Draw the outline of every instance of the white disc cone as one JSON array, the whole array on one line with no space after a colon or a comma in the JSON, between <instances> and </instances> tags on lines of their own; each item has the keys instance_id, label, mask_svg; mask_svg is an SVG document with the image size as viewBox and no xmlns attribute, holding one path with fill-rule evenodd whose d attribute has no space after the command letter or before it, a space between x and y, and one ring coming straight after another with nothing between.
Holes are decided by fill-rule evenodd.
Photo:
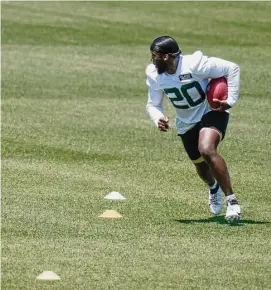
<instances>
[{"instance_id":1,"label":"white disc cone","mask_svg":"<svg viewBox=\"0 0 271 290\"><path fill-rule=\"evenodd\" d=\"M60 280L60 277L58 275L51 271L45 271L43 272L35 279L40 280Z\"/></svg>"},{"instance_id":2,"label":"white disc cone","mask_svg":"<svg viewBox=\"0 0 271 290\"><path fill-rule=\"evenodd\" d=\"M126 199L121 193L114 191L111 192L104 197L105 199L116 200L121 200Z\"/></svg>"}]
</instances>

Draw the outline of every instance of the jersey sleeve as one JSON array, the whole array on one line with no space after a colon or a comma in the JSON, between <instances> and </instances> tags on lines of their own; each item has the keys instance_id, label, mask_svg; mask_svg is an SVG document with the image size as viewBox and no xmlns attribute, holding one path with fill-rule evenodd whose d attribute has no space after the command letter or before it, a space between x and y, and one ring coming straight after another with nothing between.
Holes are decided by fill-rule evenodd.
<instances>
[{"instance_id":1,"label":"jersey sleeve","mask_svg":"<svg viewBox=\"0 0 271 290\"><path fill-rule=\"evenodd\" d=\"M147 77L146 82L146 83L148 87L148 99L146 107L147 112L151 119L158 128L158 122L160 118L165 116L163 112L163 101L164 95L163 90L159 89L159 85L156 78L157 74L155 68L152 64L147 67L146 72Z\"/></svg>"},{"instance_id":2,"label":"jersey sleeve","mask_svg":"<svg viewBox=\"0 0 271 290\"><path fill-rule=\"evenodd\" d=\"M227 80L228 88L228 94L227 103L232 107L234 107L238 101L240 88L240 69L238 65L232 62L227 61L219 58L211 57L213 58L209 58L210 66L210 70L209 77L212 78L217 78L223 76L225 76Z\"/></svg>"},{"instance_id":3,"label":"jersey sleeve","mask_svg":"<svg viewBox=\"0 0 271 290\"><path fill-rule=\"evenodd\" d=\"M213 79L214 78L218 78L223 76L226 77L228 85L228 95L227 102L232 108L236 103L239 97L240 85L240 69L238 65L232 62L224 60L219 58L213 57L208 58L208 57L203 55L202 52L198 51L193 54L195 60L194 61L193 66L191 66L191 69L194 74L204 77Z\"/></svg>"}]
</instances>

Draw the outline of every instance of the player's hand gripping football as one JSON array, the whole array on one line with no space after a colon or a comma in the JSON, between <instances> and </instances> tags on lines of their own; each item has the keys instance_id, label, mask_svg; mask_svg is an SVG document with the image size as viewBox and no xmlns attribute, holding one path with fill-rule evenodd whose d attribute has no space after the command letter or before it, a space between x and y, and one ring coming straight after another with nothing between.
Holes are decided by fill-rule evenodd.
<instances>
[{"instance_id":1,"label":"player's hand gripping football","mask_svg":"<svg viewBox=\"0 0 271 290\"><path fill-rule=\"evenodd\" d=\"M231 108L231 106L226 102L228 101L224 100L213 99L213 103L215 103L216 107L217 108L212 108L213 111L217 111L222 112Z\"/></svg>"},{"instance_id":2,"label":"player's hand gripping football","mask_svg":"<svg viewBox=\"0 0 271 290\"><path fill-rule=\"evenodd\" d=\"M170 127L169 125L169 121L168 117L161 117L158 122L158 129L163 132L167 132Z\"/></svg>"}]
</instances>

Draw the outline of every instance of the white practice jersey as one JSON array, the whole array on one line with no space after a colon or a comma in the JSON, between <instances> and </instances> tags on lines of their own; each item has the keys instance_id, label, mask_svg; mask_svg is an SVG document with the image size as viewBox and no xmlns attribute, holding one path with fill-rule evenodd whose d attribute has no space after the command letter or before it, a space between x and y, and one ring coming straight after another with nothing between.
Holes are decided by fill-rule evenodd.
<instances>
[{"instance_id":1,"label":"white practice jersey","mask_svg":"<svg viewBox=\"0 0 271 290\"><path fill-rule=\"evenodd\" d=\"M211 110L206 97L206 89L209 79L217 78L225 76L228 83L228 96L227 103L233 108L239 96L240 76L239 66L234 63L218 58L204 56L201 51L197 51L191 55L180 55L178 66L175 74L168 74L166 73L158 74L156 67L152 64L149 64L146 69L147 80L146 82L149 88L148 95L147 112L157 127L158 125L158 120L164 116L163 109L163 100L165 94L176 109L176 127L179 134L183 134L201 120L202 116Z\"/></svg>"}]
</instances>

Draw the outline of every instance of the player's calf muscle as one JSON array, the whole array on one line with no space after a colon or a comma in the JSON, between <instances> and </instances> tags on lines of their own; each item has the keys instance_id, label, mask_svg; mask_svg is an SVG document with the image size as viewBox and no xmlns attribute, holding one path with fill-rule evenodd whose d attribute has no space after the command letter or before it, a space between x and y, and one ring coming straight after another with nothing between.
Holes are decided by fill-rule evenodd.
<instances>
[{"instance_id":1,"label":"player's calf muscle","mask_svg":"<svg viewBox=\"0 0 271 290\"><path fill-rule=\"evenodd\" d=\"M198 174L203 181L208 184L208 185L213 183L215 180L215 179L209 166L206 162L200 162L202 163L195 164L196 168L196 170Z\"/></svg>"}]
</instances>

